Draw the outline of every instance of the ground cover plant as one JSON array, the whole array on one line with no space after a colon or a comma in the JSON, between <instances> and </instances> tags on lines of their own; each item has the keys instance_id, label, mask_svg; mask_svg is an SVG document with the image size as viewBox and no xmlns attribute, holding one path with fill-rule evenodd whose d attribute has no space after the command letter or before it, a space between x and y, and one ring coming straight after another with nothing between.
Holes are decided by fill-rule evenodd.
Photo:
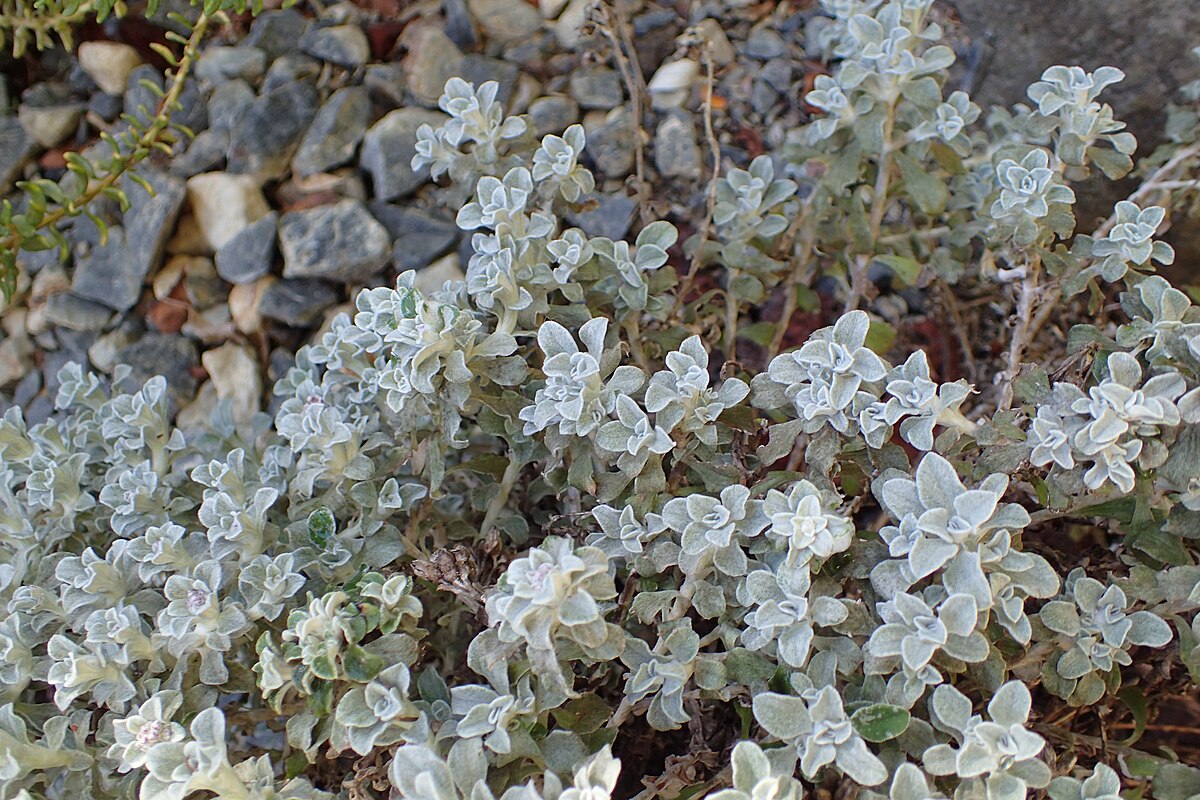
<instances>
[{"instance_id":1,"label":"ground cover plant","mask_svg":"<svg viewBox=\"0 0 1200 800\"><path fill-rule=\"evenodd\" d=\"M163 378L125 394L77 366L63 368L52 418L33 425L14 407L0 427L0 798L352 798L576 800L628 797L798 798L830 791L897 800L1150 797L1179 800L1200 794L1200 771L1148 733L1155 693L1192 693L1200 671L1200 311L1155 270L1175 256L1158 235L1200 153L1193 106L1172 110L1173 141L1138 169L1134 194L1088 235L1074 233L1084 179L1127 177L1136 144L1100 97L1121 72L1053 66L1029 90L1030 105L985 111L945 86L954 58L927 0L826 0L809 34L829 65L806 97L815 118L789 139L785 153L714 171L704 225L686 236L667 220L646 220L628 241L588 235L564 221L594 189L581 125L541 137L497 102L497 84L450 79L439 104L448 121L419 129L414 164L458 194L457 225L473 235L465 280L430 286L419 271L359 293L277 384L278 412L236 421L224 406L208 428L186 435L174 425ZM883 267L897 287L999 286L1013 314L1005 345L974 379L940 380L927 352L899 343L869 274ZM1028 364L1058 310L1086 309L1051 364ZM820 280L831 320L793 341L794 323L820 314ZM1105 557L1081 562L1070 551L1083 536L1100 539ZM711 45L693 31L681 45L711 68Z\"/></svg>"}]
</instances>

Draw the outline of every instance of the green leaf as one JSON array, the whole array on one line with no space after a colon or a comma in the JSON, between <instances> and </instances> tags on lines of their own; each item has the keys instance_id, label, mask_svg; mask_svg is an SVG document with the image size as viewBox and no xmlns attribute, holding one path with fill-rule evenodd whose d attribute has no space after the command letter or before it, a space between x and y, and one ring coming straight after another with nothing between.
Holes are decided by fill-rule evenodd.
<instances>
[{"instance_id":1,"label":"green leaf","mask_svg":"<svg viewBox=\"0 0 1200 800\"><path fill-rule=\"evenodd\" d=\"M570 701L551 712L559 726L581 735L599 730L611 717L613 709L607 702L594 693L589 693Z\"/></svg>"},{"instance_id":2,"label":"green leaf","mask_svg":"<svg viewBox=\"0 0 1200 800\"><path fill-rule=\"evenodd\" d=\"M1154 774L1152 786L1152 796L1158 800L1187 800L1200 793L1200 770L1182 764L1172 763L1165 763Z\"/></svg>"},{"instance_id":3,"label":"green leaf","mask_svg":"<svg viewBox=\"0 0 1200 800\"><path fill-rule=\"evenodd\" d=\"M430 703L439 700L449 703L451 698L448 686L445 681L432 666L428 666L417 675L416 688L421 699Z\"/></svg>"},{"instance_id":4,"label":"green leaf","mask_svg":"<svg viewBox=\"0 0 1200 800\"><path fill-rule=\"evenodd\" d=\"M908 726L911 714L904 708L883 703L879 703L859 709L851 716L851 722L862 738L871 742L884 742L899 736Z\"/></svg>"},{"instance_id":5,"label":"green leaf","mask_svg":"<svg viewBox=\"0 0 1200 800\"><path fill-rule=\"evenodd\" d=\"M331 510L327 507L321 506L311 513L308 520L308 535L310 540L321 549L325 549L334 538L337 528L336 520Z\"/></svg>"},{"instance_id":6,"label":"green leaf","mask_svg":"<svg viewBox=\"0 0 1200 800\"><path fill-rule=\"evenodd\" d=\"M894 153L894 159L900 170L908 194L926 214L937 214L944 210L950 193L941 177L929 171L919 162L902 151Z\"/></svg>"},{"instance_id":7,"label":"green leaf","mask_svg":"<svg viewBox=\"0 0 1200 800\"><path fill-rule=\"evenodd\" d=\"M709 690L720 690L728 684L728 675L725 665L719 660L710 656L699 656L694 663L694 678L699 688Z\"/></svg>"},{"instance_id":8,"label":"green leaf","mask_svg":"<svg viewBox=\"0 0 1200 800\"><path fill-rule=\"evenodd\" d=\"M730 291L735 299L740 303L756 304L762 302L765 296L765 290L761 281L755 276L742 272L735 272L730 281Z\"/></svg>"},{"instance_id":9,"label":"green leaf","mask_svg":"<svg viewBox=\"0 0 1200 800\"><path fill-rule=\"evenodd\" d=\"M767 347L770 343L773 337L777 327L777 323L773 322L763 321L744 326L738 328L737 333L738 338L744 339L752 342L762 347Z\"/></svg>"},{"instance_id":10,"label":"green leaf","mask_svg":"<svg viewBox=\"0 0 1200 800\"><path fill-rule=\"evenodd\" d=\"M453 466L446 472L465 471L492 476L498 480L502 477L509 464L509 460L502 455L490 453L484 453Z\"/></svg>"},{"instance_id":11,"label":"green leaf","mask_svg":"<svg viewBox=\"0 0 1200 800\"><path fill-rule=\"evenodd\" d=\"M1130 157L1117 151L1098 147L1087 148L1086 153L1093 163L1097 167L1111 180L1118 180L1128 174L1133 167L1133 162Z\"/></svg>"},{"instance_id":12,"label":"green leaf","mask_svg":"<svg viewBox=\"0 0 1200 800\"><path fill-rule=\"evenodd\" d=\"M735 429L753 433L758 430L757 415L755 411L748 406L740 405L726 409L716 420L722 424Z\"/></svg>"},{"instance_id":13,"label":"green leaf","mask_svg":"<svg viewBox=\"0 0 1200 800\"><path fill-rule=\"evenodd\" d=\"M355 681L365 683L373 679L384 667L383 659L368 652L358 645L349 645L345 650L342 660L346 676Z\"/></svg>"},{"instance_id":14,"label":"green leaf","mask_svg":"<svg viewBox=\"0 0 1200 800\"><path fill-rule=\"evenodd\" d=\"M1113 519L1124 524L1132 523L1136 502L1135 498L1125 497L1089 506L1079 511L1078 516L1083 517L1099 517Z\"/></svg>"},{"instance_id":15,"label":"green leaf","mask_svg":"<svg viewBox=\"0 0 1200 800\"><path fill-rule=\"evenodd\" d=\"M1127 545L1147 555L1155 561L1173 566L1183 566L1189 564L1190 560L1187 550L1177 536L1157 530L1150 529L1138 531L1135 535L1128 536Z\"/></svg>"},{"instance_id":16,"label":"green leaf","mask_svg":"<svg viewBox=\"0 0 1200 800\"><path fill-rule=\"evenodd\" d=\"M874 241L871 235L870 223L862 199L855 193L847 201L849 205L846 216L848 231L848 236L856 251L862 253L871 253L874 249Z\"/></svg>"},{"instance_id":17,"label":"green leaf","mask_svg":"<svg viewBox=\"0 0 1200 800\"><path fill-rule=\"evenodd\" d=\"M767 683L775 674L776 666L767 658L754 651L738 647L729 651L725 658L725 668L731 681L749 686L760 686Z\"/></svg>"},{"instance_id":18,"label":"green leaf","mask_svg":"<svg viewBox=\"0 0 1200 800\"><path fill-rule=\"evenodd\" d=\"M899 282L906 286L914 286L917 282L923 269L922 265L912 258L891 254L883 254L875 257L875 259L891 268Z\"/></svg>"},{"instance_id":19,"label":"green leaf","mask_svg":"<svg viewBox=\"0 0 1200 800\"><path fill-rule=\"evenodd\" d=\"M884 355L890 350L894 343L897 333L895 329L887 323L879 320L871 320L867 334L864 341L865 346L877 354Z\"/></svg>"},{"instance_id":20,"label":"green leaf","mask_svg":"<svg viewBox=\"0 0 1200 800\"><path fill-rule=\"evenodd\" d=\"M1051 391L1049 378L1046 369L1039 365L1022 365L1020 372L1013 382L1013 389L1014 395L1021 403L1037 403L1047 397Z\"/></svg>"},{"instance_id":21,"label":"green leaf","mask_svg":"<svg viewBox=\"0 0 1200 800\"><path fill-rule=\"evenodd\" d=\"M1132 746L1145 732L1148 720L1148 703L1142 691L1136 686L1131 685L1123 688L1117 694L1118 698L1128 707L1132 714L1135 726L1132 734L1121 744L1127 747Z\"/></svg>"}]
</instances>

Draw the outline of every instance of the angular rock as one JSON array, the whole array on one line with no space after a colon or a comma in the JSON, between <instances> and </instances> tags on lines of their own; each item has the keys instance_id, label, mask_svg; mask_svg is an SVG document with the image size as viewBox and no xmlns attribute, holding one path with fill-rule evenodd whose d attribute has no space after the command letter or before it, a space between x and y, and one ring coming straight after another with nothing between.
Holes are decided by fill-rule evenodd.
<instances>
[{"instance_id":1,"label":"angular rock","mask_svg":"<svg viewBox=\"0 0 1200 800\"><path fill-rule=\"evenodd\" d=\"M573 72L570 79L570 90L572 95L584 109L612 109L620 105L624 99L624 90L617 70L601 65L592 65Z\"/></svg>"},{"instance_id":2,"label":"angular rock","mask_svg":"<svg viewBox=\"0 0 1200 800\"><path fill-rule=\"evenodd\" d=\"M507 43L531 35L542 27L542 18L538 10L524 2L509 0L467 0L467 5L474 18L490 39L502 43Z\"/></svg>"},{"instance_id":3,"label":"angular rock","mask_svg":"<svg viewBox=\"0 0 1200 800\"><path fill-rule=\"evenodd\" d=\"M635 160L635 148L629 113L624 109L618 109L609 115L605 123L588 132L585 150L591 157L598 171L607 177L621 177L627 175L633 169Z\"/></svg>"},{"instance_id":4,"label":"angular rock","mask_svg":"<svg viewBox=\"0 0 1200 800\"><path fill-rule=\"evenodd\" d=\"M169 170L171 174L187 179L200 173L219 170L224 164L229 145L229 133L224 130L209 129L200 132L193 138L186 151L174 159L170 164Z\"/></svg>"},{"instance_id":5,"label":"angular rock","mask_svg":"<svg viewBox=\"0 0 1200 800\"><path fill-rule=\"evenodd\" d=\"M448 79L457 75L463 60L463 54L450 38L437 27L425 25L408 27L401 40L402 45L407 48L407 55L403 62L408 78L408 90L418 104L435 109Z\"/></svg>"},{"instance_id":6,"label":"angular rock","mask_svg":"<svg viewBox=\"0 0 1200 800\"><path fill-rule=\"evenodd\" d=\"M143 64L133 69L128 77L127 86L123 95L124 109L126 113L139 120L143 125L149 122L154 116L160 96L143 84L148 83L157 87L162 91L163 83L163 76L156 68L148 64Z\"/></svg>"},{"instance_id":7,"label":"angular rock","mask_svg":"<svg viewBox=\"0 0 1200 800\"><path fill-rule=\"evenodd\" d=\"M417 129L425 123L437 128L445 121L446 117L443 113L416 108L404 108L390 112L369 129L364 138L360 155L360 167L371 175L375 197L382 200L391 200L410 193L428 180L428 169L414 170L410 164L415 151Z\"/></svg>"},{"instance_id":8,"label":"angular rock","mask_svg":"<svg viewBox=\"0 0 1200 800\"><path fill-rule=\"evenodd\" d=\"M18 111L18 119L29 137L45 148L54 147L75 132L85 104L73 101L66 86L54 83L42 83L34 86L24 93Z\"/></svg>"},{"instance_id":9,"label":"angular rock","mask_svg":"<svg viewBox=\"0 0 1200 800\"><path fill-rule=\"evenodd\" d=\"M692 94L700 73L700 65L695 59L685 58L666 62L660 66L647 85L647 91L650 95L652 108L658 110L680 109L688 100Z\"/></svg>"},{"instance_id":10,"label":"angular rock","mask_svg":"<svg viewBox=\"0 0 1200 800\"><path fill-rule=\"evenodd\" d=\"M211 430L213 417L217 414L220 401L214 384L210 380L201 385L193 399L181 408L176 416L175 425L186 434L194 431Z\"/></svg>"},{"instance_id":11,"label":"angular rock","mask_svg":"<svg viewBox=\"0 0 1200 800\"><path fill-rule=\"evenodd\" d=\"M351 161L370 121L371 105L367 90L361 87L347 87L334 92L321 107L304 137L292 162L292 172L302 177L326 171Z\"/></svg>"},{"instance_id":12,"label":"angular rock","mask_svg":"<svg viewBox=\"0 0 1200 800\"><path fill-rule=\"evenodd\" d=\"M243 80L230 80L217 86L209 97L207 107L210 130L229 133L237 127L255 99L254 90Z\"/></svg>"},{"instance_id":13,"label":"angular rock","mask_svg":"<svg viewBox=\"0 0 1200 800\"><path fill-rule=\"evenodd\" d=\"M267 65L267 55L263 50L250 46L230 46L210 45L204 49L195 66L196 77L211 85L216 85L231 79L240 79L252 82L260 78L265 72Z\"/></svg>"},{"instance_id":14,"label":"angular rock","mask_svg":"<svg viewBox=\"0 0 1200 800\"><path fill-rule=\"evenodd\" d=\"M694 124L679 115L673 114L667 116L658 126L655 137L655 163L662 176L690 179L699 178L701 171L701 153Z\"/></svg>"},{"instance_id":15,"label":"angular rock","mask_svg":"<svg viewBox=\"0 0 1200 800\"><path fill-rule=\"evenodd\" d=\"M133 47L117 42L98 40L81 43L75 52L81 67L104 93L111 95L122 95L126 89L130 74L141 62L141 57Z\"/></svg>"},{"instance_id":16,"label":"angular rock","mask_svg":"<svg viewBox=\"0 0 1200 800\"><path fill-rule=\"evenodd\" d=\"M391 205L377 201L370 205L371 213L384 225L395 242L393 250L393 263L398 271L423 268L452 249L459 239L460 231L454 223L438 219L422 212Z\"/></svg>"},{"instance_id":17,"label":"angular rock","mask_svg":"<svg viewBox=\"0 0 1200 800\"><path fill-rule=\"evenodd\" d=\"M723 28L717 20L710 17L703 20L695 26L700 32L709 45L712 58L715 65L724 66L732 62L736 57L736 53Z\"/></svg>"},{"instance_id":18,"label":"angular rock","mask_svg":"<svg viewBox=\"0 0 1200 800\"><path fill-rule=\"evenodd\" d=\"M173 405L176 409L192 398L196 390L196 381L193 372L198 363L196 347L188 338L177 334L148 333L137 341L121 349L117 355L117 362L127 365L133 370L118 388L124 391L138 391L151 376L162 375L166 380Z\"/></svg>"},{"instance_id":19,"label":"angular rock","mask_svg":"<svg viewBox=\"0 0 1200 800\"><path fill-rule=\"evenodd\" d=\"M325 27L311 26L300 39L298 45L301 50L318 59L344 67L351 68L361 66L369 59L371 54L369 41L361 27L354 24L347 24Z\"/></svg>"},{"instance_id":20,"label":"angular rock","mask_svg":"<svg viewBox=\"0 0 1200 800\"><path fill-rule=\"evenodd\" d=\"M339 294L329 283L315 279L287 279L274 282L264 291L258 306L258 312L263 317L281 322L292 327L308 327L320 320L323 311L338 302Z\"/></svg>"},{"instance_id":21,"label":"angular rock","mask_svg":"<svg viewBox=\"0 0 1200 800\"><path fill-rule=\"evenodd\" d=\"M784 58L769 60L758 72L758 79L764 81L781 94L787 93L791 89L793 70L792 65Z\"/></svg>"},{"instance_id":22,"label":"angular rock","mask_svg":"<svg viewBox=\"0 0 1200 800\"><path fill-rule=\"evenodd\" d=\"M123 110L123 98L119 95L112 95L101 92L97 92L89 98L87 106L87 113L94 115L107 122L111 123L115 121Z\"/></svg>"},{"instance_id":23,"label":"angular rock","mask_svg":"<svg viewBox=\"0 0 1200 800\"><path fill-rule=\"evenodd\" d=\"M1149 5L1139 0L1009 0L1000 4L989 0L956 0L955 6L964 29L979 49L961 61L987 64L986 70L971 69L979 84L971 90L972 99L985 108L993 104L1029 103L1026 90L1050 65L1079 65L1089 71L1108 64L1124 70L1126 79L1105 89L1099 100L1113 106L1116 115L1137 136L1141 152L1147 152L1161 141L1166 113L1165 102L1182 84L1197 78L1196 60L1189 53L1200 39L1200 5L1192 0L1161 0ZM1113 37L1113 31L1129 29L1130 35ZM1111 211L1112 203L1108 202L1098 220ZM1092 216L1081 212L1080 219Z\"/></svg>"},{"instance_id":24,"label":"angular rock","mask_svg":"<svg viewBox=\"0 0 1200 800\"><path fill-rule=\"evenodd\" d=\"M580 109L578 103L570 97L559 95L552 95L537 99L531 103L528 113L533 125L535 134L540 137L548 133L561 134L567 127L579 121Z\"/></svg>"},{"instance_id":25,"label":"angular rock","mask_svg":"<svg viewBox=\"0 0 1200 800\"><path fill-rule=\"evenodd\" d=\"M218 251L243 229L267 214L270 210L260 188L260 182L252 176L216 172L193 176L187 182L188 197L196 223L212 251Z\"/></svg>"},{"instance_id":26,"label":"angular rock","mask_svg":"<svg viewBox=\"0 0 1200 800\"><path fill-rule=\"evenodd\" d=\"M759 27L752 31L747 39L745 46L745 53L752 58L766 60L783 56L787 49L786 43L780 34L768 27Z\"/></svg>"},{"instance_id":27,"label":"angular rock","mask_svg":"<svg viewBox=\"0 0 1200 800\"><path fill-rule=\"evenodd\" d=\"M228 306L234 327L244 333L251 334L261 330L263 321L260 311L261 300L268 288L279 279L273 276L266 276L252 283L235 285L231 288L228 301Z\"/></svg>"},{"instance_id":28,"label":"angular rock","mask_svg":"<svg viewBox=\"0 0 1200 800\"><path fill-rule=\"evenodd\" d=\"M17 381L12 393L12 401L14 405L23 408L27 407L40 391L42 387L41 376L37 370L28 370L24 376Z\"/></svg>"},{"instance_id":29,"label":"angular rock","mask_svg":"<svg viewBox=\"0 0 1200 800\"><path fill-rule=\"evenodd\" d=\"M621 194L596 195L587 199L596 201L595 207L588 211L567 213L567 220L573 225L578 227L590 236L621 240L629 230L637 205L636 199Z\"/></svg>"},{"instance_id":30,"label":"angular rock","mask_svg":"<svg viewBox=\"0 0 1200 800\"><path fill-rule=\"evenodd\" d=\"M180 109L174 112L171 119L175 123L186 127L193 132L200 132L208 127L207 105L198 81L186 81L179 97Z\"/></svg>"},{"instance_id":31,"label":"angular rock","mask_svg":"<svg viewBox=\"0 0 1200 800\"><path fill-rule=\"evenodd\" d=\"M257 175L265 179L280 178L286 173L294 151L317 110L318 95L314 86L306 81L294 81L255 99L232 132L228 163L229 172Z\"/></svg>"},{"instance_id":32,"label":"angular rock","mask_svg":"<svg viewBox=\"0 0 1200 800\"><path fill-rule=\"evenodd\" d=\"M208 309L216 305L223 305L228 296L228 285L219 277L212 260L204 257L176 257L180 258L188 258L183 283L186 298L192 307L198 310Z\"/></svg>"},{"instance_id":33,"label":"angular rock","mask_svg":"<svg viewBox=\"0 0 1200 800\"><path fill-rule=\"evenodd\" d=\"M131 316L113 330L99 335L88 351L88 357L94 368L106 373L110 372L117 363L118 354L124 348L132 344L143 333L143 322Z\"/></svg>"},{"instance_id":34,"label":"angular rock","mask_svg":"<svg viewBox=\"0 0 1200 800\"><path fill-rule=\"evenodd\" d=\"M566 9L562 11L553 27L556 39L561 47L566 50L572 49L583 40L583 29L586 23L588 9L592 4L592 0L569 0Z\"/></svg>"},{"instance_id":35,"label":"angular rock","mask_svg":"<svg viewBox=\"0 0 1200 800\"><path fill-rule=\"evenodd\" d=\"M39 336L47 332L51 326L45 318L45 303L50 295L70 290L70 283L61 265L56 263L44 267L33 279L30 287L23 329L32 336Z\"/></svg>"},{"instance_id":36,"label":"angular rock","mask_svg":"<svg viewBox=\"0 0 1200 800\"><path fill-rule=\"evenodd\" d=\"M261 87L261 92L265 94L295 81L314 79L320 74L322 67L321 62L301 53L293 52L282 55L276 59L268 70Z\"/></svg>"},{"instance_id":37,"label":"angular rock","mask_svg":"<svg viewBox=\"0 0 1200 800\"><path fill-rule=\"evenodd\" d=\"M545 71L548 62L556 51L555 38L552 31L543 28L529 36L520 38L509 43L504 48L500 56L505 60L517 64L523 69L531 73L540 73Z\"/></svg>"},{"instance_id":38,"label":"angular rock","mask_svg":"<svg viewBox=\"0 0 1200 800\"><path fill-rule=\"evenodd\" d=\"M427 296L441 290L447 281L460 281L466 279L458 255L451 252L417 273L414 282L414 288Z\"/></svg>"},{"instance_id":39,"label":"angular rock","mask_svg":"<svg viewBox=\"0 0 1200 800\"><path fill-rule=\"evenodd\" d=\"M117 311L126 311L137 303L147 276L159 263L184 203L185 185L177 178L161 173L143 171L142 175L156 191L153 197L129 181L123 181L123 188L130 201L130 207L123 217L123 227L110 229L107 244L92 248L86 257L77 259L72 285L73 291L82 297L99 302Z\"/></svg>"},{"instance_id":40,"label":"angular rock","mask_svg":"<svg viewBox=\"0 0 1200 800\"><path fill-rule=\"evenodd\" d=\"M442 0L442 8L445 19L444 29L446 33L453 42L460 47L466 48L473 47L478 41L473 21L465 0Z\"/></svg>"},{"instance_id":41,"label":"angular rock","mask_svg":"<svg viewBox=\"0 0 1200 800\"><path fill-rule=\"evenodd\" d=\"M284 260L284 278L320 278L347 283L359 282L373 275L386 264L391 252L391 239L386 228L372 216L359 201L343 200L334 204L283 214L279 226L279 241Z\"/></svg>"},{"instance_id":42,"label":"angular rock","mask_svg":"<svg viewBox=\"0 0 1200 800\"><path fill-rule=\"evenodd\" d=\"M273 211L241 230L222 247L216 251L215 260L217 274L224 280L234 284L250 283L271 272L276 251L276 242L278 214Z\"/></svg>"},{"instance_id":43,"label":"angular rock","mask_svg":"<svg viewBox=\"0 0 1200 800\"><path fill-rule=\"evenodd\" d=\"M366 69L363 84L374 101L384 108L391 109L404 105L406 100L407 92L407 77L404 69L400 64L394 63L368 65Z\"/></svg>"},{"instance_id":44,"label":"angular rock","mask_svg":"<svg viewBox=\"0 0 1200 800\"><path fill-rule=\"evenodd\" d=\"M207 372L220 400L230 402L230 410L234 420L240 422L247 421L260 407L263 387L259 365L248 347L229 342L207 351L200 358Z\"/></svg>"},{"instance_id":45,"label":"angular rock","mask_svg":"<svg viewBox=\"0 0 1200 800\"><path fill-rule=\"evenodd\" d=\"M34 346L28 336L23 333L7 336L0 344L0 386L7 386L17 382L30 370Z\"/></svg>"},{"instance_id":46,"label":"angular rock","mask_svg":"<svg viewBox=\"0 0 1200 800\"><path fill-rule=\"evenodd\" d=\"M37 142L27 134L23 126L15 117L0 117L0 194L5 194L14 182L21 177L23 167L37 150Z\"/></svg>"},{"instance_id":47,"label":"angular rock","mask_svg":"<svg viewBox=\"0 0 1200 800\"><path fill-rule=\"evenodd\" d=\"M294 9L265 10L255 18L242 44L260 49L273 59L292 51L310 23L304 16Z\"/></svg>"},{"instance_id":48,"label":"angular rock","mask_svg":"<svg viewBox=\"0 0 1200 800\"><path fill-rule=\"evenodd\" d=\"M507 106L520 75L520 70L517 64L483 55L471 53L464 56L458 74L465 80L477 86L487 81L496 81L498 85L497 101ZM508 112L513 113L511 107Z\"/></svg>"},{"instance_id":49,"label":"angular rock","mask_svg":"<svg viewBox=\"0 0 1200 800\"><path fill-rule=\"evenodd\" d=\"M97 331L103 329L113 317L113 310L105 305L85 298L71 292L63 292L49 296L45 306L46 320L54 325L78 331Z\"/></svg>"}]
</instances>

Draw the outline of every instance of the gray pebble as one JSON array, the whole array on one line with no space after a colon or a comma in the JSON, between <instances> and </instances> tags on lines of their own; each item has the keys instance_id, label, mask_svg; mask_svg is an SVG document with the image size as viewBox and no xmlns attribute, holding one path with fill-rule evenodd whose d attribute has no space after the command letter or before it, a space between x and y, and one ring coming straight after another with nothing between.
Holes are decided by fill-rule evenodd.
<instances>
[{"instance_id":1,"label":"gray pebble","mask_svg":"<svg viewBox=\"0 0 1200 800\"><path fill-rule=\"evenodd\" d=\"M630 229L637 204L634 198L621 194L601 194L588 199L597 201L596 207L588 211L567 213L567 220L573 225L578 227L590 236L609 238L615 240L623 239Z\"/></svg>"},{"instance_id":2,"label":"gray pebble","mask_svg":"<svg viewBox=\"0 0 1200 800\"><path fill-rule=\"evenodd\" d=\"M370 121L371 106L367 90L361 87L347 87L334 92L318 111L303 139L292 162L293 172L302 177L326 171L349 162L353 157Z\"/></svg>"},{"instance_id":3,"label":"gray pebble","mask_svg":"<svg viewBox=\"0 0 1200 800\"><path fill-rule=\"evenodd\" d=\"M259 309L263 317L281 322L292 327L308 327L319 321L324 310L338 302L339 294L331 285L323 281L314 279L286 279L275 282L264 292Z\"/></svg>"},{"instance_id":4,"label":"gray pebble","mask_svg":"<svg viewBox=\"0 0 1200 800\"><path fill-rule=\"evenodd\" d=\"M307 81L298 81L282 86L259 97L252 103L232 133L228 161L228 172L253 174L266 179L280 178L286 173L294 151L317 110L318 96L315 87Z\"/></svg>"},{"instance_id":5,"label":"gray pebble","mask_svg":"<svg viewBox=\"0 0 1200 800\"><path fill-rule=\"evenodd\" d=\"M528 114L533 124L535 134L540 137L548 133L561 134L567 127L578 122L580 118L580 112L579 105L572 98L560 95L553 95L540 98L531 103Z\"/></svg>"},{"instance_id":6,"label":"gray pebble","mask_svg":"<svg viewBox=\"0 0 1200 800\"><path fill-rule=\"evenodd\" d=\"M361 27L355 24L347 24L327 27L313 26L299 39L299 48L314 57L339 66L350 68L361 66L369 60L371 55L369 42Z\"/></svg>"},{"instance_id":7,"label":"gray pebble","mask_svg":"<svg viewBox=\"0 0 1200 800\"><path fill-rule=\"evenodd\" d=\"M391 200L410 193L428 180L428 169L414 170L410 163L415 152L417 129L424 123L436 128L446 120L445 114L418 108L402 108L389 113L369 129L364 138L360 155L360 166L371 176L375 198L383 200Z\"/></svg>"},{"instance_id":8,"label":"gray pebble","mask_svg":"<svg viewBox=\"0 0 1200 800\"><path fill-rule=\"evenodd\" d=\"M441 220L422 212L376 201L370 205L371 212L387 229L389 234L395 241L393 252L393 263L398 271L423 268L452 249L459 238L461 232L453 222Z\"/></svg>"},{"instance_id":9,"label":"gray pebble","mask_svg":"<svg viewBox=\"0 0 1200 800\"><path fill-rule=\"evenodd\" d=\"M658 126L655 137L655 163L662 176L690 179L699 178L701 171L701 153L694 124L679 115L673 114L666 117Z\"/></svg>"},{"instance_id":10,"label":"gray pebble","mask_svg":"<svg viewBox=\"0 0 1200 800\"><path fill-rule=\"evenodd\" d=\"M592 65L575 71L570 77L570 90L572 95L584 109L611 109L620 105L624 98L624 92L620 77L616 70L600 65Z\"/></svg>"},{"instance_id":11,"label":"gray pebble","mask_svg":"<svg viewBox=\"0 0 1200 800\"><path fill-rule=\"evenodd\" d=\"M271 212L242 230L216 252L215 261L217 274L224 280L234 284L250 283L269 273L274 261L278 220L278 212Z\"/></svg>"},{"instance_id":12,"label":"gray pebble","mask_svg":"<svg viewBox=\"0 0 1200 800\"><path fill-rule=\"evenodd\" d=\"M347 283L359 282L369 278L385 266L391 254L391 239L386 228L370 214L362 204L355 200L343 200L333 204L284 214L279 222L279 240L284 262L284 278L321 278Z\"/></svg>"},{"instance_id":13,"label":"gray pebble","mask_svg":"<svg viewBox=\"0 0 1200 800\"><path fill-rule=\"evenodd\" d=\"M786 43L781 35L769 27L760 27L751 32L745 43L744 52L752 58L766 60L783 56L786 51Z\"/></svg>"}]
</instances>

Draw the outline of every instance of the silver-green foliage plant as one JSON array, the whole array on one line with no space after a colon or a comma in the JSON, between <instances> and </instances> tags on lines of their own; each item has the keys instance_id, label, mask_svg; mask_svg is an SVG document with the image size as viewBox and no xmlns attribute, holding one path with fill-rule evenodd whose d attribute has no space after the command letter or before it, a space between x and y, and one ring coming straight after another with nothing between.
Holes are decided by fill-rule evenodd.
<instances>
[{"instance_id":1,"label":"silver-green foliage plant","mask_svg":"<svg viewBox=\"0 0 1200 800\"><path fill-rule=\"evenodd\" d=\"M812 38L837 61L808 99L825 114L797 134L798 166L761 158L717 184L712 243L693 237L683 247L724 280L724 291L685 294L674 226L651 221L628 242L592 236L562 223L594 187L579 126L536 142L525 119L504 114L492 84L447 83L444 126L421 128L414 164L447 181L474 249L463 278L433 286L420 272L360 293L275 386L279 410L237 426L223 410L206 429L183 432L172 423L162 378L124 395L73 365L62 370L53 418L32 426L14 409L0 423L0 798L323 798L372 785L399 800L603 800L655 776L621 775L625 727L705 730L706 715L732 708L742 720L700 789L721 800L800 798L809 784L843 779L891 800L1017 800L1047 787L1053 797L1113 797L1120 779L1102 762L1088 776L1063 774L1065 733L1045 720L1038 703L1085 705L1138 697L1120 667L1178 639L1184 667L1200 673L1196 544L1200 503L1200 311L1151 269L1169 255L1155 234L1161 211L1122 203L1105 233L1072 239L1074 182L1095 167L1111 175L1128 171L1132 142L1095 97L1117 72L1053 68L1029 91L1035 107L983 114L961 91L942 97L951 56L924 0L825 2L827 17ZM906 274L1023 282L1044 268L1066 296L1077 283L1117 282L1127 323L1079 330L1095 357L1078 374L1021 371L1011 395L937 378L924 352L891 354L863 300L861 269L875 258ZM777 281L791 289L815 267L849 276L849 309L793 348L745 365L729 358L739 323ZM1115 532L1112 561L1060 574L1044 546L1026 546L1048 524L1104 517ZM346 790L324 780L332 768L348 772ZM800 254L779 259L784 239Z\"/></svg>"}]
</instances>

